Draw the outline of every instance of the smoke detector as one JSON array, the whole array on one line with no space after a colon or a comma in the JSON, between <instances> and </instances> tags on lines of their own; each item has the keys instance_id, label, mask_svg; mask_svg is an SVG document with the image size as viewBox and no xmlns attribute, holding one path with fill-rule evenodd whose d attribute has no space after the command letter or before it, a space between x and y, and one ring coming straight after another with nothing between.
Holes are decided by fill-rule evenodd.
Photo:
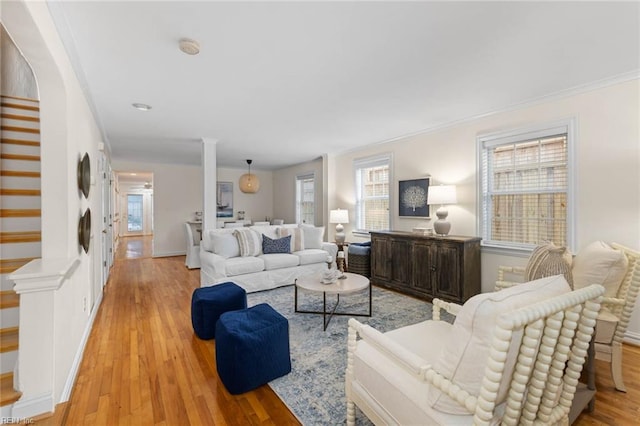
<instances>
[{"instance_id":1,"label":"smoke detector","mask_svg":"<svg viewBox=\"0 0 640 426\"><path fill-rule=\"evenodd\" d=\"M179 47L181 51L189 55L197 55L200 51L200 46L198 42L194 40L187 38L183 38L179 40Z\"/></svg>"}]
</instances>

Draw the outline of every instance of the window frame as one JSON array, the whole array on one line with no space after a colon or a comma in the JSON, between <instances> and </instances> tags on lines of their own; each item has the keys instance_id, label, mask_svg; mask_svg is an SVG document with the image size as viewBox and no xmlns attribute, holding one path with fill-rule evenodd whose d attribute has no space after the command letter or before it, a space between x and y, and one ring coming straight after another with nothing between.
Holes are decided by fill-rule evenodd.
<instances>
[{"instance_id":1,"label":"window frame","mask_svg":"<svg viewBox=\"0 0 640 426\"><path fill-rule=\"evenodd\" d=\"M482 240L481 246L497 251L499 253L509 252L513 254L522 254L532 250L537 244L500 241L490 240L491 205L485 206L486 196L484 192L485 183L485 171L483 167L483 158L486 150L499 146L517 143L525 143L533 140L546 138L561 134L566 134L567 148L567 159L566 166L567 170L566 197L567 201L566 216L566 246L573 251L575 244L575 165L574 167L575 157L574 151L576 143L575 118L570 118L552 122L514 129L483 134L478 135L476 139L477 167L477 228ZM487 180L492 179L487 176Z\"/></svg>"},{"instance_id":2,"label":"window frame","mask_svg":"<svg viewBox=\"0 0 640 426\"><path fill-rule=\"evenodd\" d=\"M312 180L313 184L313 219L311 225L315 225L316 215L317 211L316 200L317 196L316 191L316 175L313 171L311 172L303 173L296 175L295 182L295 192L296 196L295 203L295 211L296 223L308 223L306 222L302 222L301 211L301 201L300 194L301 196L300 186L304 181L308 180Z\"/></svg>"},{"instance_id":3,"label":"window frame","mask_svg":"<svg viewBox=\"0 0 640 426\"><path fill-rule=\"evenodd\" d=\"M353 234L364 236L368 236L371 231L379 231L372 229L367 229L361 226L364 220L360 216L361 206L362 202L360 198L362 190L359 186L359 170L386 164L388 167L388 184L389 188L388 195L388 229L393 229L393 221L392 208L395 198L393 171L393 153L384 153L371 156L353 159L353 166L354 188L355 207Z\"/></svg>"}]
</instances>

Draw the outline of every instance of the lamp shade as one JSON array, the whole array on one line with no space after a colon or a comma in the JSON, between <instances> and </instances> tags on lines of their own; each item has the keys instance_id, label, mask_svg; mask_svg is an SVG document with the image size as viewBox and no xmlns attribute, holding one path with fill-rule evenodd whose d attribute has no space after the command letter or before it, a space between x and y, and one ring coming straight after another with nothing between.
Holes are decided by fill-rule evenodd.
<instances>
[{"instance_id":1,"label":"lamp shade","mask_svg":"<svg viewBox=\"0 0 640 426\"><path fill-rule=\"evenodd\" d=\"M239 180L239 186L240 190L244 193L257 193L260 187L260 182L257 176L251 173L250 167L253 160L246 160L248 167L248 173L242 175Z\"/></svg>"},{"instance_id":2,"label":"lamp shade","mask_svg":"<svg viewBox=\"0 0 640 426\"><path fill-rule=\"evenodd\" d=\"M330 211L329 222L330 223L340 224L349 223L348 210L338 209L336 210L332 210Z\"/></svg>"},{"instance_id":3,"label":"lamp shade","mask_svg":"<svg viewBox=\"0 0 640 426\"><path fill-rule=\"evenodd\" d=\"M428 189L428 197L427 204L431 205L436 204L444 205L445 204L457 204L457 198L456 189L455 185L438 185L436 186L430 186Z\"/></svg>"}]
</instances>

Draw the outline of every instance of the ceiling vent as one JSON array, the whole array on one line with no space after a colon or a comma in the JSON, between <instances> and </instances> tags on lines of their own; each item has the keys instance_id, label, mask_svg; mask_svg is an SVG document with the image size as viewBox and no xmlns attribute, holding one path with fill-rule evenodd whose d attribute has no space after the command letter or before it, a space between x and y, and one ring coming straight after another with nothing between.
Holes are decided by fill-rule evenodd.
<instances>
[{"instance_id":1,"label":"ceiling vent","mask_svg":"<svg viewBox=\"0 0 640 426\"><path fill-rule=\"evenodd\" d=\"M186 38L182 38L179 42L179 47L181 51L189 55L197 55L200 51L200 46L198 42L194 40Z\"/></svg>"}]
</instances>

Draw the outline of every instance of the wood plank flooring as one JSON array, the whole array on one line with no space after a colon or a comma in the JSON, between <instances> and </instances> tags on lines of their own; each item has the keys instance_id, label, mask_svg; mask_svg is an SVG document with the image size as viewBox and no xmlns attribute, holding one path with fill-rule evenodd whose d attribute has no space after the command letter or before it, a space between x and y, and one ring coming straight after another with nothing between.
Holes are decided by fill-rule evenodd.
<instances>
[{"instance_id":1,"label":"wood plank flooring","mask_svg":"<svg viewBox=\"0 0 640 426\"><path fill-rule=\"evenodd\" d=\"M53 416L36 420L37 425L293 425L300 424L273 391L266 385L246 394L233 396L228 393L218 378L215 367L214 341L201 341L193 335L190 317L190 302L192 291L199 286L199 270L188 270L184 264L184 257L150 258L151 237L135 238L120 238L118 255L86 349L75 386L69 401L58 406ZM640 425L640 347L624 345L624 370L627 393L615 392L606 362L596 361L598 392L595 413L582 413L574 425Z\"/></svg>"}]
</instances>

